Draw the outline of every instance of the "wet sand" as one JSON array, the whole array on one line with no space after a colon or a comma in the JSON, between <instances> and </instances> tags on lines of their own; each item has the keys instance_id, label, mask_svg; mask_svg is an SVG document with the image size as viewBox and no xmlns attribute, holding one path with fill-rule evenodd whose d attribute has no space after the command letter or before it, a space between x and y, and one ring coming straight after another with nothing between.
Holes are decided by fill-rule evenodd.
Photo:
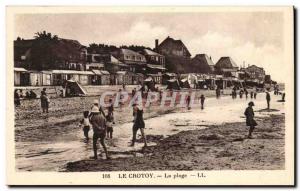
<instances>
[{"instance_id":1,"label":"wet sand","mask_svg":"<svg viewBox=\"0 0 300 191\"><path fill-rule=\"evenodd\" d=\"M74 97L76 98L53 99L51 108L49 114L42 114L34 109L39 107L39 101L29 101L17 110L16 117L15 137L16 143L16 169L20 171L64 171L67 163L79 161L93 163L93 161L88 160L92 155L92 141L85 142L82 131L78 126L83 110L90 107L90 103L97 97ZM244 133L243 136L247 133L244 123L245 119L243 113L250 99L240 99L232 100L228 95L219 99L211 98L207 98L205 104L205 109L195 108L189 111L185 108L174 108L153 106L150 108L144 108L147 138L150 146L145 152L141 152L143 143L137 143L135 147L129 147L132 134L132 112L131 108L116 108L115 112L116 120L116 124L114 128L114 138L111 140L106 140L109 152L112 158L111 163L125 160L138 160L156 154L150 150L171 137L197 130L212 129L216 126L223 127L224 124L242 123L241 128ZM261 119L270 117L270 115L279 115L284 114L284 103L276 102L280 97L272 97L271 107L275 110L268 111L264 110L266 106L264 94L258 94L258 98L254 101L256 105L254 109L256 117ZM190 140L194 145L198 142L194 140ZM92 131L90 131L90 138L92 135ZM81 167L77 169L80 171Z\"/></svg>"},{"instance_id":2,"label":"wet sand","mask_svg":"<svg viewBox=\"0 0 300 191\"><path fill-rule=\"evenodd\" d=\"M284 135L285 130L284 125L284 114L279 115L271 115L267 117L260 118L258 125L253 134L253 139L247 139L247 129L244 122L228 123L220 125L212 125L207 128L200 130L195 130L185 131L178 133L158 142L158 146L152 146L138 152L142 157L121 158L109 160L85 160L67 163L66 171L74 172L79 171L130 171L153 170L276 170L280 170L284 169L284 160L285 156L284 151Z\"/></svg>"}]
</instances>

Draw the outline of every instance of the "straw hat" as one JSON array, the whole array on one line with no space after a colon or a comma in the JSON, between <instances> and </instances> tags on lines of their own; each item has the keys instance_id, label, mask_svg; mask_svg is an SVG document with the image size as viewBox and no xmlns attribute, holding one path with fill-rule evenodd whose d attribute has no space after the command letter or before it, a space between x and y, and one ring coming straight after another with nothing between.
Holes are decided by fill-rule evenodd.
<instances>
[{"instance_id":1,"label":"straw hat","mask_svg":"<svg viewBox=\"0 0 300 191\"><path fill-rule=\"evenodd\" d=\"M93 106L91 110L91 113L99 113L100 112L98 107L97 106Z\"/></svg>"}]
</instances>

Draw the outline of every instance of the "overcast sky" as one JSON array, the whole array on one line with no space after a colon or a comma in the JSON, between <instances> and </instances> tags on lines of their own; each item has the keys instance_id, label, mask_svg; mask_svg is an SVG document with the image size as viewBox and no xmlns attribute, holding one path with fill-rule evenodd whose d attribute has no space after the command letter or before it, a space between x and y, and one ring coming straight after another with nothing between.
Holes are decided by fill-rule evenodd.
<instances>
[{"instance_id":1,"label":"overcast sky","mask_svg":"<svg viewBox=\"0 0 300 191\"><path fill-rule=\"evenodd\" d=\"M218 61L221 56L230 56L240 67L245 61L245 65L252 64L264 67L267 73L272 75L273 80L284 81L285 77L281 75L281 69L283 65L283 15L279 12L265 12L245 13L232 12L230 13L129 13L79 14L38 14L17 15L15 18L15 38L20 37L26 39L32 38L36 32L45 30L62 38L75 39L85 46L91 43L100 43L116 45L144 45L153 48L155 39L159 39L160 42L169 36L175 39L181 39L193 56L196 54L205 53L212 57L214 64Z\"/></svg>"}]
</instances>

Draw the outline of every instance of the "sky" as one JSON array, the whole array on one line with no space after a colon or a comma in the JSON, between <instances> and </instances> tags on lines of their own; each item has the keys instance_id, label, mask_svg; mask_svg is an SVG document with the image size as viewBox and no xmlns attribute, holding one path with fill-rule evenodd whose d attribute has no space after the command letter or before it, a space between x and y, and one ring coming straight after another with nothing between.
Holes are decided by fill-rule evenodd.
<instances>
[{"instance_id":1,"label":"sky","mask_svg":"<svg viewBox=\"0 0 300 191\"><path fill-rule=\"evenodd\" d=\"M58 37L77 40L84 45L88 45L92 43L96 43L116 45L142 45L154 48L155 42L158 38L160 43L168 36L173 38L182 40L193 56L197 54L205 53L212 57L214 64L223 56L229 56L240 66L256 65L265 68L267 74L271 74L272 79L283 83L285 77L281 75L281 69L284 63L283 56L284 43L283 24L283 14L280 12L211 12L182 13L102 13L80 14L28 14L16 15L14 37L20 37L26 39L32 38L36 32L45 31L58 35Z\"/></svg>"}]
</instances>

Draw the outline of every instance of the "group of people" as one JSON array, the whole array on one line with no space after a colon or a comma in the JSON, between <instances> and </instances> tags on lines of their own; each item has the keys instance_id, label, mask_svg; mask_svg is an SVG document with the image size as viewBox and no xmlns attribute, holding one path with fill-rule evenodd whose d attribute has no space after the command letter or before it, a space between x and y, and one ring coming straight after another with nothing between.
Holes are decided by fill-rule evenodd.
<instances>
[{"instance_id":1,"label":"group of people","mask_svg":"<svg viewBox=\"0 0 300 191\"><path fill-rule=\"evenodd\" d=\"M252 138L252 133L257 125L257 123L254 119L254 112L253 110L254 102L250 101L248 104L248 106L245 111L244 114L246 118L246 125L249 126L249 131L248 138ZM267 109L270 110L270 106L271 96L268 89L267 91L266 89L266 95ZM274 89L274 95L279 95L279 89ZM282 93L282 101L285 101L285 93Z\"/></svg>"},{"instance_id":2,"label":"group of people","mask_svg":"<svg viewBox=\"0 0 300 191\"><path fill-rule=\"evenodd\" d=\"M20 106L21 104L21 100L24 99L33 99L37 98L37 97L36 93L33 90L27 91L26 90L25 97L21 88L20 90L16 89L14 92L14 102L16 107Z\"/></svg>"},{"instance_id":3,"label":"group of people","mask_svg":"<svg viewBox=\"0 0 300 191\"><path fill-rule=\"evenodd\" d=\"M105 138L113 139L113 125L115 124L114 119L114 111L113 100L109 98L109 107L107 107L107 116L102 107L98 105L98 100L95 100L93 105L90 111L83 111L83 118L80 122L80 127L82 128L85 137L88 142L89 136L90 127L94 128L93 129L93 150L94 154L93 158L96 159L98 158L97 151L97 143L99 139L101 144L104 150L107 159L110 159L107 150L105 143ZM133 122L132 133L133 133L132 137L132 141L130 146L134 146L136 141L136 137L138 130L140 130L144 143L144 147L147 147L147 143L146 136L144 131L145 125L143 117L143 108L137 104L133 104Z\"/></svg>"},{"instance_id":4,"label":"group of people","mask_svg":"<svg viewBox=\"0 0 300 191\"><path fill-rule=\"evenodd\" d=\"M21 100L26 99L35 99L37 98L37 94L32 90L28 91L27 90L24 96L22 89L18 90L17 88L14 92L14 101L15 107L17 107L21 106ZM43 88L43 89L40 96L42 112L45 113L45 112L48 113L48 111L50 100L46 92L46 88Z\"/></svg>"},{"instance_id":5,"label":"group of people","mask_svg":"<svg viewBox=\"0 0 300 191\"><path fill-rule=\"evenodd\" d=\"M248 99L249 92L248 91L246 88L241 88L239 92L239 96L241 100L242 99L244 94L245 94L245 98ZM237 97L237 89L235 86L232 90L231 97L232 95L232 99L236 99ZM257 95L257 91L255 88L255 90L250 92L250 98L252 99L254 98L255 100Z\"/></svg>"}]
</instances>

